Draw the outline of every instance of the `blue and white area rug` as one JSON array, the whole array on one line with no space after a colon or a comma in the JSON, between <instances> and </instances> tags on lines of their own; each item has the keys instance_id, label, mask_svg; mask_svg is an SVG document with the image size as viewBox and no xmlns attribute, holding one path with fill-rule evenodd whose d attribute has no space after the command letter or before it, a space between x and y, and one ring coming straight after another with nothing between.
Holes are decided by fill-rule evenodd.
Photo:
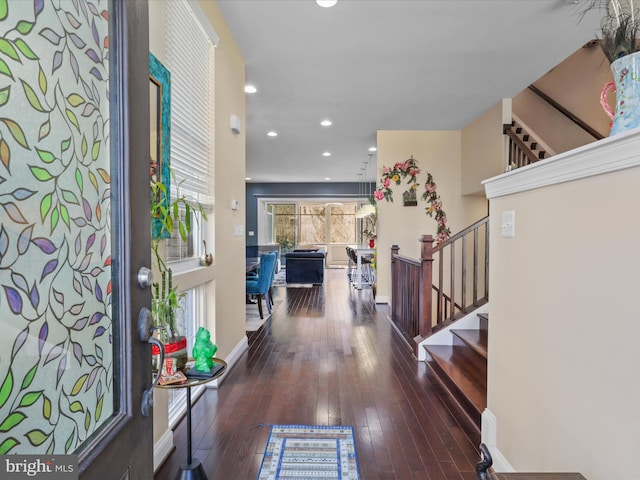
<instances>
[{"instance_id":1,"label":"blue and white area rug","mask_svg":"<svg viewBox=\"0 0 640 480\"><path fill-rule=\"evenodd\" d=\"M316 426L294 425L272 425L270 434L263 458L258 480L338 479L347 480L359 480L358 468L353 427L349 426Z\"/></svg>"}]
</instances>

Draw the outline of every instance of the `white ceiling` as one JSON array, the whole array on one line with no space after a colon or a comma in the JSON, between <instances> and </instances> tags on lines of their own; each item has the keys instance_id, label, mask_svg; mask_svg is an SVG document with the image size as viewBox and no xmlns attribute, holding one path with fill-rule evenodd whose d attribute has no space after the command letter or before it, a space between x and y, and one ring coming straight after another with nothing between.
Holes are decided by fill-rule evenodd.
<instances>
[{"instance_id":1,"label":"white ceiling","mask_svg":"<svg viewBox=\"0 0 640 480\"><path fill-rule=\"evenodd\" d=\"M257 87L258 92L247 96L247 152L246 171L252 182L323 182L326 176L333 182L357 182L370 146L375 146L377 130L461 130L502 98L514 96L597 35L600 15L592 11L580 21L579 7L570 0L340 0L334 8L319 8L313 0L218 0L218 5L244 57L247 81ZM331 128L320 127L320 121L327 118L333 121ZM275 139L266 135L271 129L279 132ZM375 171L368 169L369 180L375 180ZM322 157L324 151L332 152L332 157Z\"/></svg>"}]
</instances>

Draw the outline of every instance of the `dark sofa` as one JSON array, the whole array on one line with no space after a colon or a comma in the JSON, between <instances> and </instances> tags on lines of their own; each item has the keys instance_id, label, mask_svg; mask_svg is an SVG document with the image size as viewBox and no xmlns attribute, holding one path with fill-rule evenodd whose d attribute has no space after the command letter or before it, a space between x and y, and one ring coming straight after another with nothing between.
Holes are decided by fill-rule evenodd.
<instances>
[{"instance_id":1,"label":"dark sofa","mask_svg":"<svg viewBox=\"0 0 640 480\"><path fill-rule=\"evenodd\" d=\"M286 283L322 284L324 279L325 255L324 251L312 250L296 250L286 254Z\"/></svg>"}]
</instances>

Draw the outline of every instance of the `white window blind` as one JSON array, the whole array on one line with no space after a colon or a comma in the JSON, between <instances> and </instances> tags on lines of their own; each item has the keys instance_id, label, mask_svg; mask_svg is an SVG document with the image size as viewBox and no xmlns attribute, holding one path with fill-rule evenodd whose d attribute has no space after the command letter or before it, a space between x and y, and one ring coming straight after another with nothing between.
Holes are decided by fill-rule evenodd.
<instances>
[{"instance_id":1,"label":"white window blind","mask_svg":"<svg viewBox=\"0 0 640 480\"><path fill-rule=\"evenodd\" d=\"M177 195L177 188L181 194L201 203L208 211L213 207L214 189L213 167L214 155L214 57L215 47L209 35L198 19L197 14L188 0L174 0L166 3L166 63L171 75L171 167L177 180L172 179L171 188L171 195Z\"/></svg>"}]
</instances>

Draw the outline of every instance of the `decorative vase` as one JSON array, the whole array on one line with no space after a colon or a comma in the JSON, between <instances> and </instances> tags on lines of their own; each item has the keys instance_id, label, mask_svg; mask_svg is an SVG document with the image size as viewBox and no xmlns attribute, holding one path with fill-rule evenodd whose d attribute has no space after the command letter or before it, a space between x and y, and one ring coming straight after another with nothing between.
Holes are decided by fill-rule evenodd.
<instances>
[{"instance_id":1,"label":"decorative vase","mask_svg":"<svg viewBox=\"0 0 640 480\"><path fill-rule=\"evenodd\" d=\"M370 239L369 240L369 246L370 248L374 248L375 244L375 240L372 238Z\"/></svg>"},{"instance_id":2,"label":"decorative vase","mask_svg":"<svg viewBox=\"0 0 640 480\"><path fill-rule=\"evenodd\" d=\"M174 363L178 370L182 371L186 368L186 364L188 360L188 355L186 338L183 334L184 330L184 325L177 316L175 308L170 305L163 299L154 299L152 303L152 312L154 319L155 328L159 333L160 339L164 345L165 355L165 361L169 358L173 358ZM155 345L152 350L154 369L163 367L157 363L159 351Z\"/></svg>"},{"instance_id":3,"label":"decorative vase","mask_svg":"<svg viewBox=\"0 0 640 480\"><path fill-rule=\"evenodd\" d=\"M611 63L611 69L615 83L616 97L616 105L615 112L612 117L612 124L610 132L610 136L640 126L640 52L636 52L620 58Z\"/></svg>"}]
</instances>

